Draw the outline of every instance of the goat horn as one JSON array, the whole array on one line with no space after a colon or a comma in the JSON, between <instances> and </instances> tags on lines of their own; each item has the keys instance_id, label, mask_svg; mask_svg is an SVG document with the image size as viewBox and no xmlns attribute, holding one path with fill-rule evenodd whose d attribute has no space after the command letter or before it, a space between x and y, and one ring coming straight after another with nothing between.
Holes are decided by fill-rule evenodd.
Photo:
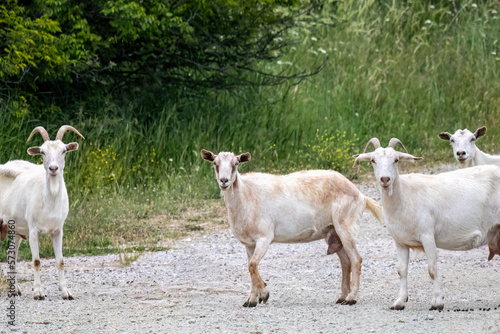
<instances>
[{"instance_id":1,"label":"goat horn","mask_svg":"<svg viewBox=\"0 0 500 334\"><path fill-rule=\"evenodd\" d=\"M389 147L395 148L396 144L400 144L400 145L404 150L407 154L408 152L406 148L400 140L396 138L391 138L391 139L388 146Z\"/></svg>"},{"instance_id":2,"label":"goat horn","mask_svg":"<svg viewBox=\"0 0 500 334\"><path fill-rule=\"evenodd\" d=\"M50 140L49 136L47 132L42 126L39 126L34 129L33 130L30 135L27 141L28 142L29 142L33 135L38 132L39 133L40 133L45 142Z\"/></svg>"},{"instance_id":3,"label":"goat horn","mask_svg":"<svg viewBox=\"0 0 500 334\"><path fill-rule=\"evenodd\" d=\"M373 144L374 148L376 149L381 147L380 142L376 137L374 137L369 140L364 149L363 153L366 153L368 148L371 145L369 144Z\"/></svg>"},{"instance_id":4,"label":"goat horn","mask_svg":"<svg viewBox=\"0 0 500 334\"><path fill-rule=\"evenodd\" d=\"M73 127L68 125L63 125L58 131L56 136L56 140L60 140L62 141L64 134L67 130L70 130L74 132L84 139L85 139L83 135L81 135L81 133Z\"/></svg>"}]
</instances>

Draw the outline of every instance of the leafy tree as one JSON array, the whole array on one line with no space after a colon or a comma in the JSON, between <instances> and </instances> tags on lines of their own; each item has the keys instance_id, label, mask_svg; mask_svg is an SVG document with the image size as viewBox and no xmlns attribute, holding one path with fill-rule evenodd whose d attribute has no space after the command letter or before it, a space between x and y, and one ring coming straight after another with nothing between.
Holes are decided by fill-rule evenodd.
<instances>
[{"instance_id":1,"label":"leafy tree","mask_svg":"<svg viewBox=\"0 0 500 334\"><path fill-rule=\"evenodd\" d=\"M0 5L0 82L10 89L18 89L21 95L28 95L37 92L49 92L49 98L90 93L96 88L115 88L127 89L146 86L186 88L192 89L207 88L225 89L243 85L273 85L282 83L290 79L301 79L318 71L323 64L309 70L293 69L283 72L265 71L260 62L279 59L294 41L288 31L307 19L307 14L315 8L315 4L306 0L93 0L37 0L33 1L7 0L5 5Z\"/></svg>"}]
</instances>

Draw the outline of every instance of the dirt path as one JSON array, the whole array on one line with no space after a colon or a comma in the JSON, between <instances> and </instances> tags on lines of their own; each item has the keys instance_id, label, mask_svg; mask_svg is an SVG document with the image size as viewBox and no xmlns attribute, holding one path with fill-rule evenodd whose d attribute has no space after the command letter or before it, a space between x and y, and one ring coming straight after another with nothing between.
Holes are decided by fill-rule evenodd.
<instances>
[{"instance_id":1,"label":"dirt path","mask_svg":"<svg viewBox=\"0 0 500 334\"><path fill-rule=\"evenodd\" d=\"M176 242L173 250L144 254L128 267L121 267L118 256L76 257L65 259L68 283L77 300L65 301L60 298L57 289L57 276L53 260L42 260L42 279L47 297L44 301L33 301L31 292L33 277L30 263L22 262L19 267L23 295L16 299L16 327L7 329L6 308L9 302L3 290L0 296L0 334L12 330L21 333L312 333L500 333L500 307L499 280L500 256L487 263L487 247L467 252L439 251L438 271L445 298L444 312L429 311L432 289L424 253L410 253L409 282L410 295L407 307L403 312L388 310L398 293L398 277L395 266L396 253L392 240L385 229L366 213L360 225L358 237L358 248L363 258L361 285L357 305L343 306L334 304L339 295L341 270L336 255L326 256L326 244L322 241L306 244L288 245L276 244L271 246L260 267L260 272L268 284L271 294L268 304L249 309L241 307L249 291L249 278L244 247L225 229L197 237ZM377 192L373 188L361 187L362 191L378 200Z\"/></svg>"}]
</instances>

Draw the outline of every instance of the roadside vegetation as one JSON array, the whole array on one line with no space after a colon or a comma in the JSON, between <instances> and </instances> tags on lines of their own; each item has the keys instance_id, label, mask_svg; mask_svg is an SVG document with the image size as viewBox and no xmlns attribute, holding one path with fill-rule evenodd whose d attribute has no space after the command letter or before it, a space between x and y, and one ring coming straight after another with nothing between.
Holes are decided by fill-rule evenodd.
<instances>
[{"instance_id":1,"label":"roadside vegetation","mask_svg":"<svg viewBox=\"0 0 500 334\"><path fill-rule=\"evenodd\" d=\"M250 84L211 88L209 84L194 85L187 90L185 85L163 85L160 76L158 81L136 80L124 86L89 84L85 94L78 94L76 88L68 88L68 96L47 97L47 90L38 87L45 95L10 85L0 91L0 164L12 159L41 161L27 155L26 148L42 138L26 143L30 131L37 125L45 126L51 135L63 124L71 124L87 138L83 140L69 136L64 139L79 141L80 149L67 157L65 178L70 198L70 213L65 225L63 246L64 256L165 249L170 240L218 226L225 226L223 205L211 166L200 159L199 150L251 152L253 161L240 167L240 171L258 171L285 173L307 168L331 168L339 171L356 182L358 172L352 169L352 155L361 151L369 138L376 136L385 147L391 137L399 137L412 154L423 156L427 165L453 161L449 145L437 138L438 133L467 127L472 131L485 124L488 128L487 134L478 144L485 152L500 153L500 49L499 44L500 18L498 1L329 1L300 17L281 38L294 41L268 59L256 59L253 71L240 73L238 79ZM315 75L270 83L260 73L311 73L321 70ZM45 237L40 240L40 256L53 256L50 238ZM21 250L22 259L32 258L26 241ZM296 0L291 7L305 4ZM0 251L0 259L5 259L5 251Z\"/></svg>"}]
</instances>

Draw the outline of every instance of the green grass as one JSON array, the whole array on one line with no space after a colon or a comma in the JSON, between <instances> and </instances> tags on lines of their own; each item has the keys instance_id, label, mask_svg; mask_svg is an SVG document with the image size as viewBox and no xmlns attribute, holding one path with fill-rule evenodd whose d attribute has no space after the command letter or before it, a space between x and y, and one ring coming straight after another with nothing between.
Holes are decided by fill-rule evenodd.
<instances>
[{"instance_id":1,"label":"green grass","mask_svg":"<svg viewBox=\"0 0 500 334\"><path fill-rule=\"evenodd\" d=\"M64 245L65 255L96 254L123 251L122 245L152 249L170 240L205 229L202 224L221 216L219 195L211 166L200 158L199 150L251 152L253 161L240 167L240 171L260 171L284 173L304 168L335 168L354 180L351 155L357 153L371 137L378 137L384 147L393 136L399 138L413 154L423 156L427 164L453 162L450 146L436 137L439 132L467 128L473 131L484 124L488 127L487 135L477 143L485 152L498 153L500 130L500 53L498 33L500 29L500 5L495 1L484 1L474 6L472 1L443 1L431 6L427 1L329 1L317 20L327 24L298 28L293 32L302 40L280 63L262 64L262 69L294 67L299 70L319 63L328 55L327 65L323 71L299 84L274 87L248 87L229 92L199 91L196 96L182 97L170 91L138 89L133 97L101 92L92 99L68 103L59 110L39 118L30 108L29 103L14 96L2 97L0 116L0 163L17 158L40 161L27 155L25 141L33 127L45 125L53 136L60 125L68 123L80 130L87 140L81 140L68 132L64 141L74 140L80 142L80 150L68 154L65 178L70 195L71 209L65 227ZM41 254L51 257L51 245L48 239L41 242ZM29 249L23 245L22 258L29 258ZM185 216L194 210L207 214ZM39 145L40 137L29 144Z\"/></svg>"}]
</instances>

